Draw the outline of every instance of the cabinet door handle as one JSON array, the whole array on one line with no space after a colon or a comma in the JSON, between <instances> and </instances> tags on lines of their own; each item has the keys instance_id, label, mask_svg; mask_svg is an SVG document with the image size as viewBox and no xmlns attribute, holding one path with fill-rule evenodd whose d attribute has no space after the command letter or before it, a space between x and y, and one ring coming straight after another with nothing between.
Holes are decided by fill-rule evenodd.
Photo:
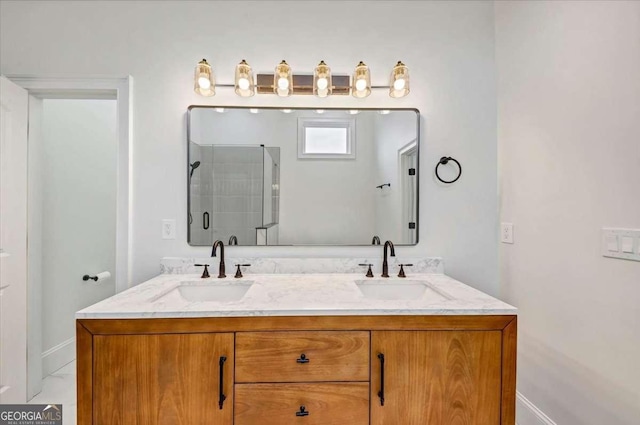
<instances>
[{"instance_id":1,"label":"cabinet door handle","mask_svg":"<svg viewBox=\"0 0 640 425\"><path fill-rule=\"evenodd\" d=\"M298 412L296 412L296 416L298 417L309 416L310 413L307 410L306 412L306 407L303 405L301 405Z\"/></svg>"},{"instance_id":2,"label":"cabinet door handle","mask_svg":"<svg viewBox=\"0 0 640 425\"><path fill-rule=\"evenodd\" d=\"M224 409L223 408L224 401L226 400L226 397L224 393L224 363L226 362L227 358L226 356L221 356L219 360L219 402L218 402L220 410Z\"/></svg>"},{"instance_id":3,"label":"cabinet door handle","mask_svg":"<svg viewBox=\"0 0 640 425\"><path fill-rule=\"evenodd\" d=\"M305 354L301 354L300 356L301 357L296 360L297 363L302 364L309 363L310 361L306 356Z\"/></svg>"},{"instance_id":4,"label":"cabinet door handle","mask_svg":"<svg viewBox=\"0 0 640 425\"><path fill-rule=\"evenodd\" d=\"M384 369L385 363L385 358L384 354L380 353L377 356L380 361L380 391L378 392L378 396L380 400L380 405L384 407L385 395L385 374L384 376L385 367Z\"/></svg>"}]
</instances>

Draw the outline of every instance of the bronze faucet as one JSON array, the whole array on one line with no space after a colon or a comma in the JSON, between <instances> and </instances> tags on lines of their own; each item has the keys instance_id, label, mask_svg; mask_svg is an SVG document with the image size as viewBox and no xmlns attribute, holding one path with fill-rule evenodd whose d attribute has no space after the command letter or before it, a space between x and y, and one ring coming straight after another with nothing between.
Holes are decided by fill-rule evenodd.
<instances>
[{"instance_id":1,"label":"bronze faucet","mask_svg":"<svg viewBox=\"0 0 640 425\"><path fill-rule=\"evenodd\" d=\"M219 245L220 249L220 256L219 271L218 278L225 278L226 276L225 272L224 249L224 245L222 241L220 240L216 240L213 245L211 257L216 257L216 250Z\"/></svg>"},{"instance_id":2,"label":"bronze faucet","mask_svg":"<svg viewBox=\"0 0 640 425\"><path fill-rule=\"evenodd\" d=\"M380 245L381 243L380 238L376 235L374 236L373 236L371 244L374 245Z\"/></svg>"},{"instance_id":3,"label":"bronze faucet","mask_svg":"<svg viewBox=\"0 0 640 425\"><path fill-rule=\"evenodd\" d=\"M389 240L388 240L384 243L383 254L382 277L387 278L389 277L388 270L387 249L390 248L390 256L395 257L395 252L393 243Z\"/></svg>"},{"instance_id":4,"label":"bronze faucet","mask_svg":"<svg viewBox=\"0 0 640 425\"><path fill-rule=\"evenodd\" d=\"M228 245L238 245L238 240L236 236L234 235L232 235L229 239Z\"/></svg>"}]
</instances>

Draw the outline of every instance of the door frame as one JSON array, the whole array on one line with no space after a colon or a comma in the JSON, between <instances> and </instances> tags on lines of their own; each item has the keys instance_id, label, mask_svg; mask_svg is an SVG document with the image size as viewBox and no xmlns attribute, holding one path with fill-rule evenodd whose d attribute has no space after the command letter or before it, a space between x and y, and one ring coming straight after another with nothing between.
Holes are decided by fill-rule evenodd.
<instances>
[{"instance_id":1,"label":"door frame","mask_svg":"<svg viewBox=\"0 0 640 425\"><path fill-rule=\"evenodd\" d=\"M132 97L133 77L126 76L107 77L103 76L89 77L55 77L32 75L6 75L7 78L28 91L29 95L44 99L115 99L117 103L117 193L116 220L116 248L115 289L117 294L129 288L131 284L132 229L132 139L133 131L132 127L133 119Z\"/></svg>"},{"instance_id":2,"label":"door frame","mask_svg":"<svg viewBox=\"0 0 640 425\"><path fill-rule=\"evenodd\" d=\"M419 192L418 183L418 173L414 176L408 176L407 171L411 156L415 155L416 161L415 168L418 172L419 154L419 147L417 138L398 149L398 160L399 180L401 188L402 221L401 226L401 234L405 237L409 244L417 244L418 240L418 213L417 209ZM412 218L416 223L416 229L412 230L408 228L408 224ZM409 205L408 201L413 195L413 208ZM409 181L414 178L414 185L410 188ZM410 189L413 193L409 193Z\"/></svg>"}]
</instances>

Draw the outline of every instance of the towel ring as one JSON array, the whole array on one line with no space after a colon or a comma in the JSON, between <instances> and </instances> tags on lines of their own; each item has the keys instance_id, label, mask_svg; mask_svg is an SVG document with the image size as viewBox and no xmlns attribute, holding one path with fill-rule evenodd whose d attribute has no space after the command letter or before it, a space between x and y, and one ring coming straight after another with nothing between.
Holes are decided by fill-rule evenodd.
<instances>
[{"instance_id":1,"label":"towel ring","mask_svg":"<svg viewBox=\"0 0 640 425\"><path fill-rule=\"evenodd\" d=\"M451 157L442 157L436 166L435 171L436 176L438 180L446 184L451 184L457 181L461 176L462 172L462 168L459 162L455 159ZM452 161L456 163L459 169L459 170L458 174L456 178L450 181L446 181L444 180L439 176L438 169L440 165L444 165L448 164L449 161Z\"/></svg>"}]
</instances>

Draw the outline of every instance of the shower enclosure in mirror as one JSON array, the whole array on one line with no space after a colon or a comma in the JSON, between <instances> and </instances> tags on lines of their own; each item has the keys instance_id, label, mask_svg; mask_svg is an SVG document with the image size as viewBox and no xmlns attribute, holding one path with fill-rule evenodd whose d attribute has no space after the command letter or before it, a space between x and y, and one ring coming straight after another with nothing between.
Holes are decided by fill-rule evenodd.
<instances>
[{"instance_id":1,"label":"shower enclosure in mirror","mask_svg":"<svg viewBox=\"0 0 640 425\"><path fill-rule=\"evenodd\" d=\"M390 240L399 245L415 245L418 240L419 112L413 109L382 110L241 108L191 106L188 110L188 242L195 246L210 246L217 238L226 243L248 246L297 245L368 245Z\"/></svg>"}]
</instances>

